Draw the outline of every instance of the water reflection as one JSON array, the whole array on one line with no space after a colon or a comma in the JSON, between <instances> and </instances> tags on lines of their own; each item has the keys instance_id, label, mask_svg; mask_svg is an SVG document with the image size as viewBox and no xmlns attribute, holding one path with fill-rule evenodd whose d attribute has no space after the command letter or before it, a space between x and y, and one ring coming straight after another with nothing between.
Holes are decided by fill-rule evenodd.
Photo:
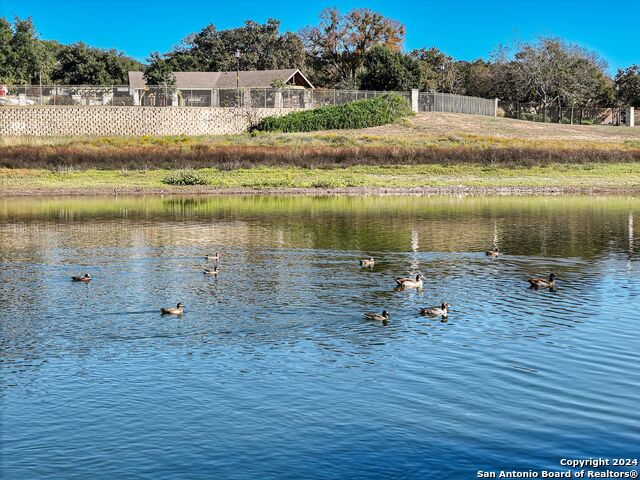
<instances>
[{"instance_id":1,"label":"water reflection","mask_svg":"<svg viewBox=\"0 0 640 480\"><path fill-rule=\"evenodd\" d=\"M639 439L637 310L640 305L640 279L632 273L639 259L633 219L640 209L640 199L624 198L218 197L0 200L0 279L3 398L2 467L9 478L58 478L61 458L71 458L79 476L96 478L96 463L106 479L129 474L141 478L274 477L287 470L295 477L338 478L366 471L370 478L470 475L484 466L556 466L559 451L581 457L631 454ZM526 279L555 272L559 278L556 290L530 290ZM424 273L424 288L396 292L394 278ZM445 302L454 305L446 318L421 317L420 308ZM203 275L204 253L222 252L217 276ZM187 304L183 317L160 317L159 306ZM363 312L389 310L388 325L364 319ZM72 283L68 277L86 272L94 278L90 284ZM495 244L504 252L497 260L483 254ZM361 269L358 259L375 257L375 266ZM385 445L385 456L369 454L372 445Z\"/></svg>"}]
</instances>

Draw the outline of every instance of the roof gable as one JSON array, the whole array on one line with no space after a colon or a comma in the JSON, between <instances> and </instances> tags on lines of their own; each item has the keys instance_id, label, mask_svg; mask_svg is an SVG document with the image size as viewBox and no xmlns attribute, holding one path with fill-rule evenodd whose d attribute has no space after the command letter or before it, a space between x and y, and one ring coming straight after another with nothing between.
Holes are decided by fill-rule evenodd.
<instances>
[{"instance_id":1,"label":"roof gable","mask_svg":"<svg viewBox=\"0 0 640 480\"><path fill-rule=\"evenodd\" d=\"M182 88L235 88L238 82L240 87L249 88L270 88L276 80L280 80L286 83L293 80L295 84L313 89L313 86L300 70L296 69L280 69L278 70L260 70L233 72L174 72L177 87ZM128 71L130 88L145 88L146 84L142 71Z\"/></svg>"}]
</instances>

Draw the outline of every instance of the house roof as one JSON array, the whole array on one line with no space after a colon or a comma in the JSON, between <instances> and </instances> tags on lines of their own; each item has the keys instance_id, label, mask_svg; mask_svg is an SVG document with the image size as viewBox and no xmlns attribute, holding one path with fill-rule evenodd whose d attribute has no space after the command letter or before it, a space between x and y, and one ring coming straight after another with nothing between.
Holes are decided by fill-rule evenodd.
<instances>
[{"instance_id":1,"label":"house roof","mask_svg":"<svg viewBox=\"0 0 640 480\"><path fill-rule=\"evenodd\" d=\"M239 86L247 88L269 88L277 80L281 80L286 83L292 80L297 85L301 85L307 88L314 88L312 84L302 73L299 69L281 69L277 70L265 70L239 71ZM236 78L237 72L174 72L177 88L236 88ZM142 71L129 71L128 74L130 87L142 89L146 86Z\"/></svg>"}]
</instances>

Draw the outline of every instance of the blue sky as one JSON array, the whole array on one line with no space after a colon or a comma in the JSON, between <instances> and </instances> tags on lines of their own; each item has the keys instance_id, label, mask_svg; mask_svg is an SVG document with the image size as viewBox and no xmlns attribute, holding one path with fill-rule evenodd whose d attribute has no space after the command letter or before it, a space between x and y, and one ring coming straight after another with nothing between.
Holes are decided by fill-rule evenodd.
<instances>
[{"instance_id":1,"label":"blue sky","mask_svg":"<svg viewBox=\"0 0 640 480\"><path fill-rule=\"evenodd\" d=\"M609 71L640 62L639 32L640 28L640 0L603 1L599 0L459 0L455 1L435 0L418 1L406 0L370 0L363 2L336 0L331 2L224 1L186 0L114 0L106 1L84 0L0 0L0 16L32 16L42 38L57 40L63 43L83 41L93 46L118 49L143 61L151 51L167 51L189 33L199 30L208 23L213 23L220 29L238 26L247 18L262 22L271 17L280 19L285 30L297 30L306 25L316 23L319 12L326 6L335 6L343 10L366 6L402 22L407 28L405 47L409 49L434 46L459 59L487 58L497 44L531 39L538 35L553 34L581 44L600 53L610 65Z\"/></svg>"}]
</instances>

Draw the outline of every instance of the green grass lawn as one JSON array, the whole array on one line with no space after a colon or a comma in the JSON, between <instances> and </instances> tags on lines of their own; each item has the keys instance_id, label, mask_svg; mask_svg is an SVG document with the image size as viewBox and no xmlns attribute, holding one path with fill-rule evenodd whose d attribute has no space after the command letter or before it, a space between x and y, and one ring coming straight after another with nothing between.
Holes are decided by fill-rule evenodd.
<instances>
[{"instance_id":1,"label":"green grass lawn","mask_svg":"<svg viewBox=\"0 0 640 480\"><path fill-rule=\"evenodd\" d=\"M512 168L471 164L449 165L416 165L356 166L340 168L308 169L293 167L261 167L223 171L212 169L194 170L207 179L208 185L204 188L219 189L245 188L252 189L374 187L381 188L426 187L551 187L587 189L596 188L640 190L640 164L632 163L613 164L555 164L537 167L520 167ZM0 189L6 194L34 189L40 191L60 192L99 189L164 189L178 192L189 187L169 186L162 181L175 172L168 170L107 170L53 171L41 169L0 169Z\"/></svg>"}]
</instances>

